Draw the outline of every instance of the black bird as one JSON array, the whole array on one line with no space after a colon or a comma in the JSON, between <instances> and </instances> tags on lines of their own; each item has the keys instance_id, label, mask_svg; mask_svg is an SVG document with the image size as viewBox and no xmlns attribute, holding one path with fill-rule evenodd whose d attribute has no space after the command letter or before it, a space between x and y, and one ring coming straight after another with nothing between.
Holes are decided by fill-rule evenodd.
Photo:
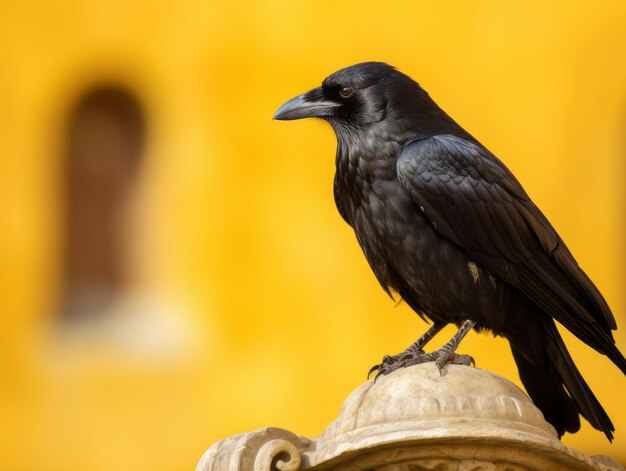
<instances>
[{"instance_id":1,"label":"black bird","mask_svg":"<svg viewBox=\"0 0 626 471\"><path fill-rule=\"evenodd\" d=\"M403 353L387 357L372 369L383 375L403 366L435 360L440 369L448 362L470 364L471 357L454 353L459 342L471 328L489 330L508 339L521 379L533 401L560 435L580 429L579 413L612 441L614 426L575 365L555 325L555 319L592 348L609 357L626 375L626 361L616 346L611 331L616 329L616 321L601 293L581 269L561 238L506 166L442 110L414 80L385 63L368 62L341 69L325 79L321 86L287 101L273 117L282 121L316 116L329 122L338 137L334 198L340 214L351 227L377 279L388 294L396 293L418 314L433 321L432 327ZM426 355L421 348L449 322L461 327L457 335L441 349Z\"/></svg>"}]
</instances>

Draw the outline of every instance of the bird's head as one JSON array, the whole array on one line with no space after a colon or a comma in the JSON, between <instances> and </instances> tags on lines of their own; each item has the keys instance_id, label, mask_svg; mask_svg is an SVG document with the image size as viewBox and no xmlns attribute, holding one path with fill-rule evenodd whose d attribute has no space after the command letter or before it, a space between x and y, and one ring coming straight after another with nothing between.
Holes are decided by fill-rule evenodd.
<instances>
[{"instance_id":1,"label":"bird's head","mask_svg":"<svg viewBox=\"0 0 626 471\"><path fill-rule=\"evenodd\" d=\"M290 100L278 109L273 118L279 120L291 120L310 117L315 117L343 124L364 125L382 120L393 101L393 89L403 83L407 86L412 80L394 68L384 63L376 62L366 62L342 69L332 74L325 79L320 87L315 88Z\"/></svg>"},{"instance_id":2,"label":"bird's head","mask_svg":"<svg viewBox=\"0 0 626 471\"><path fill-rule=\"evenodd\" d=\"M390 65L380 62L365 62L345 68L333 73L325 79L320 87L315 88L288 101L275 112L274 119L281 120L291 120L312 117L321 118L330 122L338 135L352 135L359 130L382 129L375 124L383 122L385 127L391 126L394 134L403 135L427 134L435 126L440 127L454 123L435 103L416 82Z\"/></svg>"}]
</instances>

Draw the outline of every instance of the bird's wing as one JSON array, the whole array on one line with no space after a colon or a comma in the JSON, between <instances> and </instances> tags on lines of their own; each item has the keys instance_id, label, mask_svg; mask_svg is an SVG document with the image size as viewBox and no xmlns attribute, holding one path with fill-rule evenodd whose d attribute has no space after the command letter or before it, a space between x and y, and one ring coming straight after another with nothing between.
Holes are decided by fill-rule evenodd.
<instances>
[{"instance_id":1,"label":"bird's wing","mask_svg":"<svg viewBox=\"0 0 626 471\"><path fill-rule=\"evenodd\" d=\"M460 247L486 270L518 289L577 336L595 348L604 351L607 342L613 342L610 330L616 328L615 320L605 300L577 263L550 223L530 199L512 173L492 154L479 144L451 135L441 135L409 143L400 154L397 165L398 177L401 184L417 203L439 233Z\"/></svg>"}]
</instances>

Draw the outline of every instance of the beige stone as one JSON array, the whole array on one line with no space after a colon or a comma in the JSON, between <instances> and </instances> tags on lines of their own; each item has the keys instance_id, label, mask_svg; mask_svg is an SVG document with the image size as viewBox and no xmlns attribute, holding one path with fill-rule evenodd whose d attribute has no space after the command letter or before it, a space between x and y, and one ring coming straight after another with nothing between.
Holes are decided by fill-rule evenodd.
<instances>
[{"instance_id":1,"label":"beige stone","mask_svg":"<svg viewBox=\"0 0 626 471\"><path fill-rule=\"evenodd\" d=\"M203 456L197 466L197 471L294 471L298 470L375 471L608 471L626 470L608 456L588 456L559 442L555 431L523 391L507 380L486 370L456 365L445 366L443 377L432 362L399 370L374 382L370 380L355 390L346 400L338 416L318 438L311 440L277 428L267 428L227 438L213 445Z\"/></svg>"}]
</instances>

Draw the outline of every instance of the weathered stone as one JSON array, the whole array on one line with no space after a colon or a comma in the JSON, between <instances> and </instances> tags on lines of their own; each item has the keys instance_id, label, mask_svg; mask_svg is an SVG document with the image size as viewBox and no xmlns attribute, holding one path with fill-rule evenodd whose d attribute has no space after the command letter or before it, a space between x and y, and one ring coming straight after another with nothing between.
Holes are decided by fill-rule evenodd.
<instances>
[{"instance_id":1,"label":"weathered stone","mask_svg":"<svg viewBox=\"0 0 626 471\"><path fill-rule=\"evenodd\" d=\"M374 471L616 471L625 469L609 457L600 455L589 457L561 443L552 427L522 390L504 378L484 370L456 365L447 365L442 377L433 363L425 363L400 370L360 386L346 400L337 418L317 439L311 440L277 428L264 428L254 432L230 437L215 444L204 454L197 467L197 471L294 471L299 470Z\"/></svg>"}]
</instances>

